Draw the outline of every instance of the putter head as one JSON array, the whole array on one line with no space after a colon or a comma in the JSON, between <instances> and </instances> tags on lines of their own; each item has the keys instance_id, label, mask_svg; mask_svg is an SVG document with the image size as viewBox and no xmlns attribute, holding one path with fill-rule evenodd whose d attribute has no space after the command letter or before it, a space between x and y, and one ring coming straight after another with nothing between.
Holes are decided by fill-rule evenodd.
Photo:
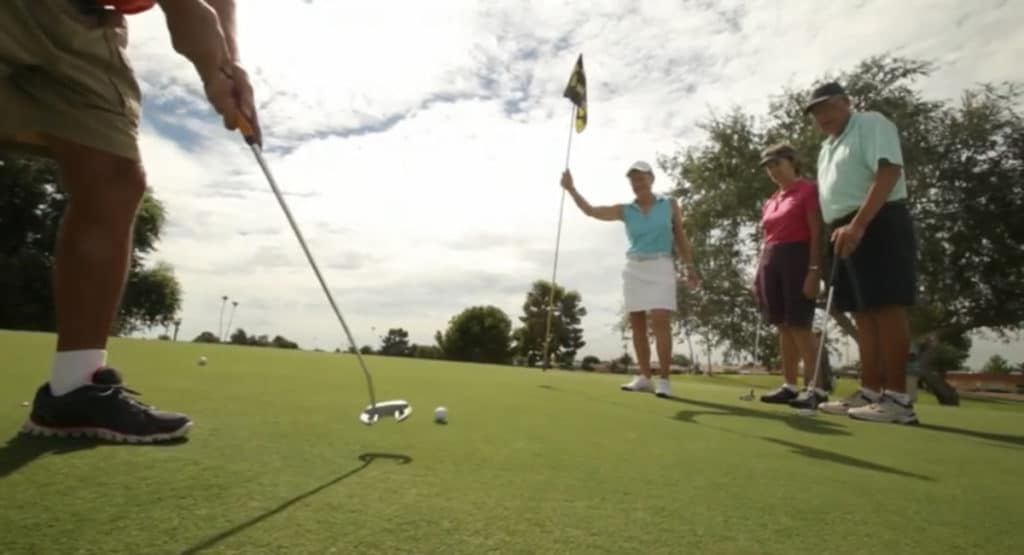
<instances>
[{"instance_id":1,"label":"putter head","mask_svg":"<svg viewBox=\"0 0 1024 555\"><path fill-rule=\"evenodd\" d=\"M374 405L370 405L360 414L360 419L364 424L371 425L375 423L381 418L393 417L400 422L411 416L412 408L408 401L400 400L389 401L379 402Z\"/></svg>"}]
</instances>

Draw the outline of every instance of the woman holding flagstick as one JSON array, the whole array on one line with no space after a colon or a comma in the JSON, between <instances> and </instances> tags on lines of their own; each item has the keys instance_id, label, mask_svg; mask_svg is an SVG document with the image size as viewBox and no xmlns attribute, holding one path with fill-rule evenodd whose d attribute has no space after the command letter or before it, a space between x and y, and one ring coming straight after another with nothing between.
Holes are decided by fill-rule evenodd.
<instances>
[{"instance_id":1,"label":"woman holding flagstick","mask_svg":"<svg viewBox=\"0 0 1024 555\"><path fill-rule=\"evenodd\" d=\"M691 287L698 287L699 280L693 266L692 249L683 227L680 205L669 197L652 193L654 175L650 164L639 160L631 166L626 174L635 196L631 203L608 206L591 206L576 189L569 169L562 174L561 185L570 195L583 213L598 220L624 222L630 245L623 274L623 287L626 310L629 314L635 352L641 373L621 388L627 391L653 391L660 397L669 397L671 393L669 380L672 350L671 318L677 307L677 284L683 277L678 278L673 260L673 248L684 263L686 283ZM656 342L659 366L659 379L652 386L651 355L648 334L648 315Z\"/></svg>"}]
</instances>

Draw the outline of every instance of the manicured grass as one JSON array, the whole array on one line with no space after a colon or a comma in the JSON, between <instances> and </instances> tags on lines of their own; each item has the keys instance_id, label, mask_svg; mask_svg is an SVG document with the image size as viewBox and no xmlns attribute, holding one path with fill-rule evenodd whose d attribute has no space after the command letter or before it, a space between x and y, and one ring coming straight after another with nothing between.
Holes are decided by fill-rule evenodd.
<instances>
[{"instance_id":1,"label":"manicured grass","mask_svg":"<svg viewBox=\"0 0 1024 555\"><path fill-rule=\"evenodd\" d=\"M925 399L918 408L923 426L876 425L825 416L802 418L789 410L738 400L753 384L761 392L774 381L746 376L675 379L676 401L617 391L623 377L371 357L380 399L406 398L416 409L409 421L365 427L356 419L368 400L354 356L149 341L113 341L110 358L149 404L189 412L197 422L189 442L163 447L115 446L83 442L13 439L29 409L22 406L47 374L52 335L0 332L4 381L0 399L0 447L0 553L26 553L652 553L1017 553L1024 484L1018 477L1024 448L1024 405L967 401L961 408L942 408ZM431 410L440 404L450 408L450 425L434 425ZM210 358L208 367L195 364L201 354Z\"/></svg>"}]
</instances>

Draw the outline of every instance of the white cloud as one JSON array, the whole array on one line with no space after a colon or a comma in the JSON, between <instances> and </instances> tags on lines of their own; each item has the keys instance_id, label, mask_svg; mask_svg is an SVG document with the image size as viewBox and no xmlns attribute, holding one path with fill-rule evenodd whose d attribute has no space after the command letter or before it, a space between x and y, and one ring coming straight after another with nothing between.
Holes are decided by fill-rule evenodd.
<instances>
[{"instance_id":1,"label":"white cloud","mask_svg":"<svg viewBox=\"0 0 1024 555\"><path fill-rule=\"evenodd\" d=\"M823 72L844 70L866 57L884 52L931 59L943 65L926 84L928 95L947 99L974 82L1019 77L1016 62L1024 53L1017 31L1024 23L1024 9L1019 2L885 1L822 4L805 1L598 2L588 6L546 2L463 2L245 2L239 6L240 46L254 79L268 143L267 159L357 338L370 344L370 328L406 327L416 342L428 342L453 314L470 304L497 304L515 319L531 281L550 277L570 110L561 93L577 54L583 52L589 81L590 127L574 137L571 165L581 189L594 204L628 201L624 170L635 158L652 160L700 137L693 125L710 111L741 105L760 111L783 86L804 87ZM224 130L204 104L199 83L187 62L172 51L161 15L156 11L131 19L132 59L147 98L144 150L151 181L171 214L158 257L174 262L186 291L183 337L217 327L222 293L241 301L234 324L259 333L283 333L305 345L341 346L341 334L296 241L246 146ZM567 199L558 280L581 292L590 314L585 320L587 352L610 357L622 348L612 329L620 302L620 264L626 244L621 226L588 220ZM669 187L668 177L658 173L658 185Z\"/></svg>"}]
</instances>

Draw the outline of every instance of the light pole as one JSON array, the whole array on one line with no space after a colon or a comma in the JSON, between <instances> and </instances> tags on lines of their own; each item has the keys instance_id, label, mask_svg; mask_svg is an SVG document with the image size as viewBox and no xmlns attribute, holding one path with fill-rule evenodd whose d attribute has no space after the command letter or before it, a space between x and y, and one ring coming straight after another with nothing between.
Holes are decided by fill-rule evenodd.
<instances>
[{"instance_id":1,"label":"light pole","mask_svg":"<svg viewBox=\"0 0 1024 555\"><path fill-rule=\"evenodd\" d=\"M218 340L223 342L223 320L224 312L228 298L228 296L224 295L222 297L222 306L220 311L220 315L218 333Z\"/></svg>"},{"instance_id":2,"label":"light pole","mask_svg":"<svg viewBox=\"0 0 1024 555\"><path fill-rule=\"evenodd\" d=\"M226 328L224 333L228 334L232 333L230 331L235 313L236 310L239 303L236 301L232 301L232 310L229 316L227 328ZM229 339L230 341L230 336Z\"/></svg>"}]
</instances>

